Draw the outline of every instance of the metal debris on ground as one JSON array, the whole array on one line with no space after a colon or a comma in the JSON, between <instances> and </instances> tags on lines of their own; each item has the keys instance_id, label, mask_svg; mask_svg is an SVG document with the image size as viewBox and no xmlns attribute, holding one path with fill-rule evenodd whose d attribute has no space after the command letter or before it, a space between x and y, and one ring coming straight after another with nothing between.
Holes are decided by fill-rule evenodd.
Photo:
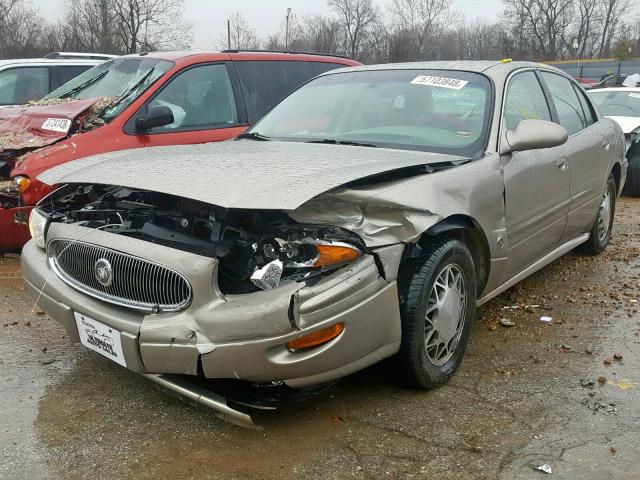
<instances>
[{"instance_id":1,"label":"metal debris on ground","mask_svg":"<svg viewBox=\"0 0 640 480\"><path fill-rule=\"evenodd\" d=\"M540 465L532 465L533 469L543 472L547 474L551 474L552 472L552 468L550 464L542 464Z\"/></svg>"},{"instance_id":2,"label":"metal debris on ground","mask_svg":"<svg viewBox=\"0 0 640 480\"><path fill-rule=\"evenodd\" d=\"M505 327L511 327L515 325L515 321L514 323L512 320L505 318L501 318L500 320L500 324Z\"/></svg>"},{"instance_id":3,"label":"metal debris on ground","mask_svg":"<svg viewBox=\"0 0 640 480\"><path fill-rule=\"evenodd\" d=\"M581 379L580 383L582 387L593 387L595 384L594 380L590 379Z\"/></svg>"},{"instance_id":4,"label":"metal debris on ground","mask_svg":"<svg viewBox=\"0 0 640 480\"><path fill-rule=\"evenodd\" d=\"M553 319L552 317L546 316L541 316L540 319L540 321L547 323L551 323Z\"/></svg>"},{"instance_id":5,"label":"metal debris on ground","mask_svg":"<svg viewBox=\"0 0 640 480\"><path fill-rule=\"evenodd\" d=\"M540 308L540 305L536 304L534 305L517 305L507 306L503 306L502 309L507 310L512 309L516 309L525 308L523 309L532 308Z\"/></svg>"}]
</instances>

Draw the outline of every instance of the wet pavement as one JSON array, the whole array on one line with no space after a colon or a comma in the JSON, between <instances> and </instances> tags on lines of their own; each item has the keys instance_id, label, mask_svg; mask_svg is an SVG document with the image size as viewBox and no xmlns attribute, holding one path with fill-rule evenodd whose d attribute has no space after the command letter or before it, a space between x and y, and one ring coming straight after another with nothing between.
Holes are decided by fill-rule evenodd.
<instances>
[{"instance_id":1,"label":"wet pavement","mask_svg":"<svg viewBox=\"0 0 640 480\"><path fill-rule=\"evenodd\" d=\"M22 286L17 255L0 259L0 479L80 478L313 479L372 478L638 479L640 470L640 199L620 199L614 236L608 250L597 258L571 253L481 308L461 370L445 386L429 393L407 390L396 382L392 363L386 362L349 377L316 398L275 411L253 414L263 431L250 431L220 422L211 413L191 407L155 389L148 381L69 341L61 327L32 308L33 302ZM533 468L543 463L552 467L551 476ZM504 318L515 324L507 328L499 322ZM541 316L553 317L551 323L540 321Z\"/></svg>"}]
</instances>

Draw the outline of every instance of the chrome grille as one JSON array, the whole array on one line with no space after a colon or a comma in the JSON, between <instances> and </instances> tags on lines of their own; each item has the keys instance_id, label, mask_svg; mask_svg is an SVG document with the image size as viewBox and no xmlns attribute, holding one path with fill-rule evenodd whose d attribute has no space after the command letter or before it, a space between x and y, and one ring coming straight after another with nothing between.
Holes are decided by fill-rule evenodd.
<instances>
[{"instance_id":1,"label":"chrome grille","mask_svg":"<svg viewBox=\"0 0 640 480\"><path fill-rule=\"evenodd\" d=\"M68 240L54 239L48 243L47 251L51 267L65 283L87 294L110 303L149 312L173 312L183 310L190 304L192 293L190 284L184 276L168 268L137 257L106 248L86 243ZM105 260L110 264L112 272L112 280L107 286L99 282L96 273L96 263L100 260Z\"/></svg>"}]
</instances>

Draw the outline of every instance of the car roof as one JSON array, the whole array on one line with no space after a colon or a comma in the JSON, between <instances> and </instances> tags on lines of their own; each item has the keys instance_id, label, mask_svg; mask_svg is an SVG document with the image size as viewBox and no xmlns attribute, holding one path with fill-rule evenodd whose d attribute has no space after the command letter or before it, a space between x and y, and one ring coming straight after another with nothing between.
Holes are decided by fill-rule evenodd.
<instances>
[{"instance_id":1,"label":"car roof","mask_svg":"<svg viewBox=\"0 0 640 480\"><path fill-rule=\"evenodd\" d=\"M489 76L503 77L512 71L523 68L542 68L559 72L565 73L554 67L541 63L521 61L499 61L495 60L473 61L464 61L434 61L371 65L355 67L350 67L347 71L369 71L392 70L456 70L483 73ZM322 75L329 75L346 71L341 69L336 69L325 73Z\"/></svg>"},{"instance_id":2,"label":"car roof","mask_svg":"<svg viewBox=\"0 0 640 480\"><path fill-rule=\"evenodd\" d=\"M347 65L360 65L359 63L351 59L324 54L296 52L260 51L240 51L236 50L216 51L186 50L188 51L168 51L146 52L126 56L123 58L130 58L144 56L151 58L176 62L183 60L187 60L194 63L223 59L230 60L267 60L282 61L286 60L307 61L332 62Z\"/></svg>"},{"instance_id":3,"label":"car roof","mask_svg":"<svg viewBox=\"0 0 640 480\"><path fill-rule=\"evenodd\" d=\"M72 59L39 58L38 58L31 58L27 59L14 59L0 60L0 67L3 67L13 65L17 66L44 65L86 65L93 66L104 62L104 60L88 59L84 58Z\"/></svg>"}]
</instances>

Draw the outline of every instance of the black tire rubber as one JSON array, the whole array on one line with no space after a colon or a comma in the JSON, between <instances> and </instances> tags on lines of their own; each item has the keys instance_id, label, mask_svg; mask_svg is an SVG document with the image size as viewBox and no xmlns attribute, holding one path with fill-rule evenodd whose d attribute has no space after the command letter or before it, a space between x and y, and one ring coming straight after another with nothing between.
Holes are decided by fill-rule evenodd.
<instances>
[{"instance_id":1,"label":"black tire rubber","mask_svg":"<svg viewBox=\"0 0 640 480\"><path fill-rule=\"evenodd\" d=\"M617 190L615 180L612 174L610 174L607 183L611 200L611 208L612 208L608 234L604 241L600 240L598 233L598 220L600 216L599 210L591 228L589 240L580 245L579 250L583 253L590 255L597 255L603 252L607 246L611 237L615 213L615 209L617 196Z\"/></svg>"},{"instance_id":2,"label":"black tire rubber","mask_svg":"<svg viewBox=\"0 0 640 480\"><path fill-rule=\"evenodd\" d=\"M398 279L399 295L402 326L402 338L400 351L398 355L403 373L410 386L421 389L432 389L444 383L454 374L460 363L467 345L475 315L476 297L476 274L472 256L465 244L456 239L435 237L422 245L423 252L420 258L408 260L401 267ZM455 263L462 269L466 282L466 305L464 323L460 340L451 358L443 366L436 366L428 360L424 343L425 327L425 314L430 293L438 274L450 263Z\"/></svg>"},{"instance_id":3,"label":"black tire rubber","mask_svg":"<svg viewBox=\"0 0 640 480\"><path fill-rule=\"evenodd\" d=\"M623 189L623 194L627 196L640 196L640 144L636 144L630 148L628 158L628 166L625 185Z\"/></svg>"}]
</instances>

